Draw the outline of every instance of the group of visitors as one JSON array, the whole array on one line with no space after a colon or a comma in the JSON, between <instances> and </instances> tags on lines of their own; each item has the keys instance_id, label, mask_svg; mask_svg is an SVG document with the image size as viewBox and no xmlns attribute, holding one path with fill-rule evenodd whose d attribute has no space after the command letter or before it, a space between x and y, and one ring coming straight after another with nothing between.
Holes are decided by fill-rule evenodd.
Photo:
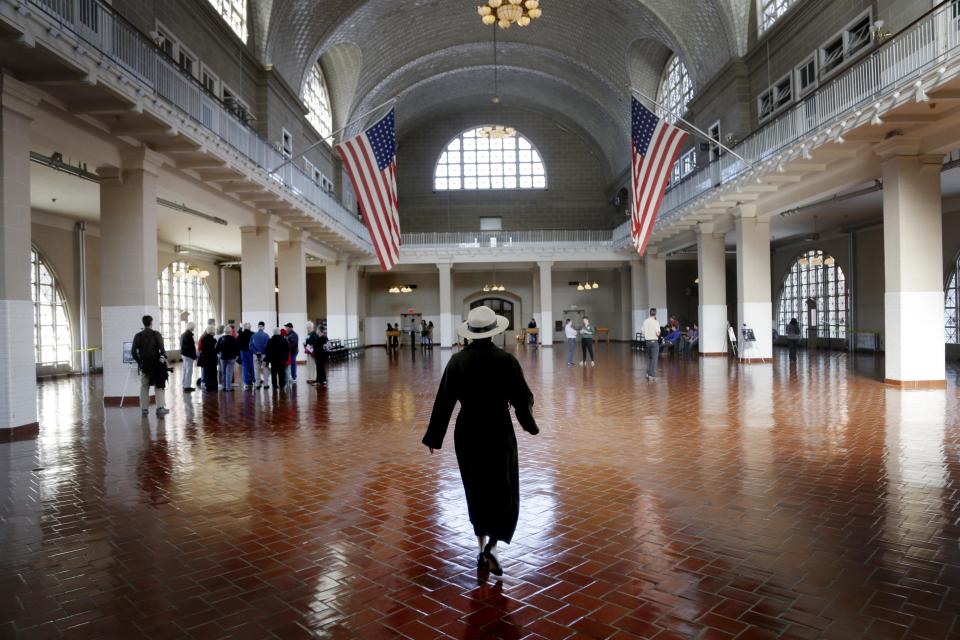
<instances>
[{"instance_id":1,"label":"group of visitors","mask_svg":"<svg viewBox=\"0 0 960 640\"><path fill-rule=\"evenodd\" d=\"M416 318L412 318L409 328L404 331L409 331L411 344L414 349L417 345L417 335L419 332L420 338L420 346L424 349L432 349L433 345L434 323L423 319L418 323ZM401 328L399 323L387 323L387 343L391 350L399 349L400 345L400 340L399 336Z\"/></svg>"},{"instance_id":2,"label":"group of visitors","mask_svg":"<svg viewBox=\"0 0 960 640\"><path fill-rule=\"evenodd\" d=\"M574 359L577 337L579 336L581 344L582 358L579 364L581 366L586 366L588 354L590 361L590 367L595 366L594 346L595 330L587 316L582 319L582 326L578 328L574 326L572 319L568 318L565 323L564 330L567 346L567 366L574 366Z\"/></svg>"}]
</instances>

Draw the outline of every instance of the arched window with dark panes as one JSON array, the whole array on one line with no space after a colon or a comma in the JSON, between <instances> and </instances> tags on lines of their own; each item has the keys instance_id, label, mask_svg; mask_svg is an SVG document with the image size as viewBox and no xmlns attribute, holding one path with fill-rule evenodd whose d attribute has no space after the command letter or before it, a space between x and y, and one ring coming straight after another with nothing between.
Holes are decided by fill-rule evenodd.
<instances>
[{"instance_id":1,"label":"arched window with dark panes","mask_svg":"<svg viewBox=\"0 0 960 640\"><path fill-rule=\"evenodd\" d=\"M777 331L785 334L787 325L794 317L799 321L802 337L811 336L810 328L815 329L813 333L816 337L846 340L847 336L848 310L848 294L845 276L834 257L819 250L808 250L797 257L784 279L777 304Z\"/></svg>"}]
</instances>

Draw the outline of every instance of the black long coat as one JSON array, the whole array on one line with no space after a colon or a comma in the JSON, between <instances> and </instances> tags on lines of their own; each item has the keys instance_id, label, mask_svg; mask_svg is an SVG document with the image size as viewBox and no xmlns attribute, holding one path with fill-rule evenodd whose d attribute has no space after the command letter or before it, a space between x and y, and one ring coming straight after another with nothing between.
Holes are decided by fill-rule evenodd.
<instances>
[{"instance_id":1,"label":"black long coat","mask_svg":"<svg viewBox=\"0 0 960 640\"><path fill-rule=\"evenodd\" d=\"M428 429L423 439L423 444L435 449L441 448L454 406L458 401L462 404L455 426L455 449L467 500L469 516L476 535L510 543L519 517L519 480L517 443L509 410L512 404L517 419L524 430L534 435L540 431L532 415L533 396L524 378L522 368L514 356L496 347L488 339L475 341L451 358L441 380Z\"/></svg>"}]
</instances>

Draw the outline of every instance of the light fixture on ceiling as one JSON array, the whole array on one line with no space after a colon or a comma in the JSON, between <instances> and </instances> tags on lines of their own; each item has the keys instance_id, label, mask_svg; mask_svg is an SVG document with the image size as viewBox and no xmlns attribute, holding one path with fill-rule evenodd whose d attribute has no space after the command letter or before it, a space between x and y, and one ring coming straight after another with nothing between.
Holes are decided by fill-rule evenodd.
<instances>
[{"instance_id":1,"label":"light fixture on ceiling","mask_svg":"<svg viewBox=\"0 0 960 640\"><path fill-rule=\"evenodd\" d=\"M173 272L173 276L179 279L194 278L205 279L211 275L209 271L193 264L189 263L183 263L183 266L175 268ZM191 240L192 228L188 226L188 242L186 246L178 245L175 249L176 253L183 254L189 253L189 248L191 245Z\"/></svg>"},{"instance_id":2,"label":"light fixture on ceiling","mask_svg":"<svg viewBox=\"0 0 960 640\"><path fill-rule=\"evenodd\" d=\"M404 294L411 293L416 287L416 285L404 284L394 285L388 289L388 293L395 294Z\"/></svg>"},{"instance_id":3,"label":"light fixture on ceiling","mask_svg":"<svg viewBox=\"0 0 960 640\"><path fill-rule=\"evenodd\" d=\"M542 11L539 0L487 0L486 4L478 5L477 10L483 23L488 26L496 24L501 28L506 29L515 24L521 27L525 27L542 15Z\"/></svg>"},{"instance_id":4,"label":"light fixture on ceiling","mask_svg":"<svg viewBox=\"0 0 960 640\"><path fill-rule=\"evenodd\" d=\"M823 264L829 267L833 267L835 264L835 260L833 256L828 256L823 260Z\"/></svg>"}]
</instances>

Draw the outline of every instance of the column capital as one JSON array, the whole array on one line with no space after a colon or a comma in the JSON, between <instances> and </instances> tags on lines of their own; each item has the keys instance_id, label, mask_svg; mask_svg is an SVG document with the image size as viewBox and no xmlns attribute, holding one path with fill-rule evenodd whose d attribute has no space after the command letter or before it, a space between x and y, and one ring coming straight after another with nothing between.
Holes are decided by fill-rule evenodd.
<instances>
[{"instance_id":1,"label":"column capital","mask_svg":"<svg viewBox=\"0 0 960 640\"><path fill-rule=\"evenodd\" d=\"M943 156L941 155L910 153L896 153L891 155L881 156L881 166L883 169L894 166L907 166L912 165L922 170L934 170L939 172L943 166Z\"/></svg>"},{"instance_id":2,"label":"column capital","mask_svg":"<svg viewBox=\"0 0 960 640\"><path fill-rule=\"evenodd\" d=\"M41 92L5 73L0 76L0 83L2 83L2 108L11 110L29 119L33 119L34 110L40 103L42 96Z\"/></svg>"},{"instance_id":3,"label":"column capital","mask_svg":"<svg viewBox=\"0 0 960 640\"><path fill-rule=\"evenodd\" d=\"M450 262L441 261L436 263L438 271L443 271L450 272L454 263Z\"/></svg>"},{"instance_id":4,"label":"column capital","mask_svg":"<svg viewBox=\"0 0 960 640\"><path fill-rule=\"evenodd\" d=\"M141 147L124 148L120 153L124 172L129 171L141 170L158 177L161 168L165 162L164 156L146 147Z\"/></svg>"},{"instance_id":5,"label":"column capital","mask_svg":"<svg viewBox=\"0 0 960 640\"><path fill-rule=\"evenodd\" d=\"M731 214L735 220L746 218L750 218L757 219L757 205L752 203L742 203L731 209Z\"/></svg>"},{"instance_id":6,"label":"column capital","mask_svg":"<svg viewBox=\"0 0 960 640\"><path fill-rule=\"evenodd\" d=\"M538 260L537 262L538 266L542 269L551 269L554 264L554 262L550 260Z\"/></svg>"},{"instance_id":7,"label":"column capital","mask_svg":"<svg viewBox=\"0 0 960 640\"><path fill-rule=\"evenodd\" d=\"M713 234L715 229L715 224L711 222L698 222L696 225L696 231L697 235L702 236L709 236Z\"/></svg>"}]
</instances>

